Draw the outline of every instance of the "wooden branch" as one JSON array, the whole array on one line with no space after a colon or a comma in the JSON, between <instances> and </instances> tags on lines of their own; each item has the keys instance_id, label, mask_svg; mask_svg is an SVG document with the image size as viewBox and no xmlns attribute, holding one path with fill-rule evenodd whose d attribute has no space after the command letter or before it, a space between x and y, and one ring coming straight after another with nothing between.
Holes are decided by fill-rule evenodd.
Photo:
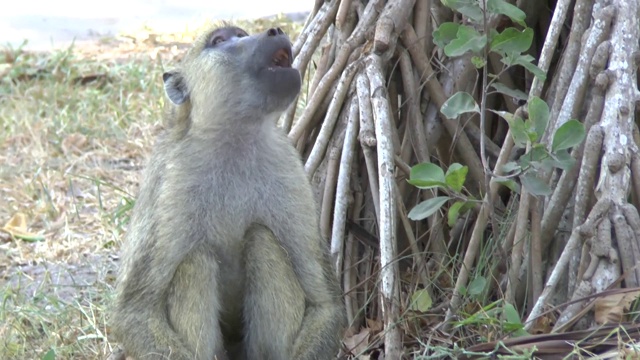
<instances>
[{"instance_id":1,"label":"wooden branch","mask_svg":"<svg viewBox=\"0 0 640 360\"><path fill-rule=\"evenodd\" d=\"M375 138L375 131L373 123L373 111L371 107L371 97L369 80L365 73L363 72L358 74L356 81L356 85L359 107L360 123L359 138L362 148L366 166L372 198L376 216L380 213L380 206L378 181L376 172L377 166L372 148L377 146L377 142Z\"/></svg>"},{"instance_id":2,"label":"wooden branch","mask_svg":"<svg viewBox=\"0 0 640 360\"><path fill-rule=\"evenodd\" d=\"M322 198L320 217L320 226L321 234L324 239L328 239L331 234L331 218L335 196L335 192L338 173L339 160L341 151L337 143L329 152L327 163L326 174L324 184L324 190Z\"/></svg>"},{"instance_id":3,"label":"wooden branch","mask_svg":"<svg viewBox=\"0 0 640 360\"><path fill-rule=\"evenodd\" d=\"M410 57L405 49L401 48L399 52L399 60L404 89L405 98L405 106L407 107L409 124L407 124L407 129L409 130L410 138L414 151L419 162L429 162L429 151L426 141L427 137L422 119L419 100L420 92L416 84Z\"/></svg>"},{"instance_id":4,"label":"wooden branch","mask_svg":"<svg viewBox=\"0 0 640 360\"><path fill-rule=\"evenodd\" d=\"M540 57L537 64L540 69L546 73L548 72L551 61L556 51L557 44L560 34L564 27L569 6L572 2L572 0L559 0L556 4L553 14L551 24L548 30ZM530 88L529 97L540 96L544 83L543 81L536 77L535 77Z\"/></svg>"},{"instance_id":5,"label":"wooden branch","mask_svg":"<svg viewBox=\"0 0 640 360\"><path fill-rule=\"evenodd\" d=\"M627 288L634 288L638 287L639 281L635 269L640 262L640 255L634 233L627 222L625 217L619 205L614 205L610 215L611 222L615 233L615 238L619 254L620 262L622 266L622 272L626 274L624 281Z\"/></svg>"},{"instance_id":6,"label":"wooden branch","mask_svg":"<svg viewBox=\"0 0 640 360\"><path fill-rule=\"evenodd\" d=\"M634 256L636 260L636 264L640 264L640 216L636 207L631 204L627 203L622 205L622 209L627 223L632 231L634 236L635 244L631 244L634 252ZM640 267L636 265L634 271L637 279L640 279Z\"/></svg>"},{"instance_id":7,"label":"wooden branch","mask_svg":"<svg viewBox=\"0 0 640 360\"><path fill-rule=\"evenodd\" d=\"M576 2L575 6L568 39L566 47L563 52L561 65L558 67L554 89L555 93L553 102L550 103L551 109L550 113L554 115L558 113L568 89L570 81L573 76L578 60L580 54L582 37L585 33L591 21L594 0L585 0Z\"/></svg>"},{"instance_id":8,"label":"wooden branch","mask_svg":"<svg viewBox=\"0 0 640 360\"><path fill-rule=\"evenodd\" d=\"M398 0L387 2L376 24L374 39L373 49L375 53L380 54L385 53L391 47L391 43L395 43L395 40L408 21L408 18L416 0Z\"/></svg>"},{"instance_id":9,"label":"wooden branch","mask_svg":"<svg viewBox=\"0 0 640 360\"><path fill-rule=\"evenodd\" d=\"M589 70L592 59L598 46L605 41L609 34L611 22L615 13L615 6L611 5L596 14L594 24L591 26L589 34L581 50L581 54L570 84L566 96L562 102L562 106L559 113L550 115L550 121L543 139L549 139L552 134L562 125L570 119L577 118L580 109L584 100L589 78Z\"/></svg>"},{"instance_id":10,"label":"wooden branch","mask_svg":"<svg viewBox=\"0 0 640 360\"><path fill-rule=\"evenodd\" d=\"M348 121L340 162L335 201L335 208L333 214L333 225L331 235L331 245L330 249L335 268L336 274L339 278L342 268L345 228L350 195L350 182L357 135L359 128L358 103L356 99L353 99L350 104L348 115Z\"/></svg>"},{"instance_id":11,"label":"wooden branch","mask_svg":"<svg viewBox=\"0 0 640 360\"><path fill-rule=\"evenodd\" d=\"M325 2L319 10L314 20L311 21L310 27L303 32L294 45L293 50L295 57L292 66L299 70L302 78L303 78L309 62L314 52L317 48L321 40L324 36L332 21L335 17L340 0L333 0L330 2ZM283 128L287 133L291 129L297 106L297 98L289 107L283 116Z\"/></svg>"},{"instance_id":12,"label":"wooden branch","mask_svg":"<svg viewBox=\"0 0 640 360\"><path fill-rule=\"evenodd\" d=\"M356 319L364 317L362 314L358 315L358 310L361 306L355 288L357 284L357 245L354 240L353 232L349 232L346 242L344 253L343 287L345 295L345 305L347 312L348 323L353 327L358 327L359 325ZM359 184L355 184L356 190L354 197L355 198L350 217L352 220L356 220L359 215L364 199L362 191Z\"/></svg>"},{"instance_id":13,"label":"wooden branch","mask_svg":"<svg viewBox=\"0 0 640 360\"><path fill-rule=\"evenodd\" d=\"M572 150L571 155L576 161L572 168L563 172L545 208L542 224L541 237L543 239L543 249L546 249L554 237L554 234L562 218L562 214L566 208L570 198L576 188L577 179L583 167L582 162L586 144L590 141L599 141L600 147L597 148L596 161L599 157L602 139L598 140L592 138L587 140ZM590 133L591 127L599 121L601 116L604 105L604 93L606 86L601 77L600 80L596 80L588 112L584 122L587 133ZM592 187L585 189L578 187L578 191L584 192L592 192ZM595 165L591 163L587 168L595 172ZM580 218L577 223L581 223L584 218ZM589 186L589 184L584 184L581 186Z\"/></svg>"},{"instance_id":14,"label":"wooden branch","mask_svg":"<svg viewBox=\"0 0 640 360\"><path fill-rule=\"evenodd\" d=\"M511 255L511 262L509 270L509 280L506 295L506 301L514 305L518 304L516 296L520 283L520 273L521 269L524 245L526 241L526 235L529 222L530 199L530 195L523 186L522 186L520 197L516 223L516 230Z\"/></svg>"},{"instance_id":15,"label":"wooden branch","mask_svg":"<svg viewBox=\"0 0 640 360\"><path fill-rule=\"evenodd\" d=\"M317 138L305 164L305 170L308 176L312 177L317 168L321 162L325 154L327 146L332 135L334 127L352 81L359 67L360 61L349 64L341 77L338 86L334 94Z\"/></svg>"},{"instance_id":16,"label":"wooden branch","mask_svg":"<svg viewBox=\"0 0 640 360\"><path fill-rule=\"evenodd\" d=\"M531 205L531 231L530 254L530 265L529 269L531 273L531 299L532 299L531 303L541 295L544 281L543 256L541 233L541 210L538 199L535 197L531 197L530 207Z\"/></svg>"},{"instance_id":17,"label":"wooden branch","mask_svg":"<svg viewBox=\"0 0 640 360\"><path fill-rule=\"evenodd\" d=\"M603 197L598 201L585 221L582 225L574 227L570 237L562 253L548 279L545 285L543 292L537 300L525 323L525 330L531 330L534 324L534 320L540 316L548 299L552 296L556 286L562 277L564 278L566 268L569 262L570 258L576 250L580 251L581 242L583 238L593 236L595 229L600 221L608 212L611 206L611 199Z\"/></svg>"},{"instance_id":18,"label":"wooden branch","mask_svg":"<svg viewBox=\"0 0 640 360\"><path fill-rule=\"evenodd\" d=\"M415 2L413 14L414 14L413 25L417 35L417 38L421 40L424 49L427 56L431 53L433 45L432 38L431 4L431 0L419 0Z\"/></svg>"},{"instance_id":19,"label":"wooden branch","mask_svg":"<svg viewBox=\"0 0 640 360\"><path fill-rule=\"evenodd\" d=\"M399 272L396 260L397 253L396 230L397 215L396 208L394 168L394 156L393 141L389 137L392 132L392 121L380 56L372 54L367 57L366 64L366 71L371 87L371 99L375 122L378 159L378 172L380 188L380 203L379 226L381 269L381 300L385 329L384 337L385 341L385 357L392 359L400 359L402 352L402 346L400 330L397 324L399 316Z\"/></svg>"},{"instance_id":20,"label":"wooden branch","mask_svg":"<svg viewBox=\"0 0 640 360\"><path fill-rule=\"evenodd\" d=\"M311 97L303 113L289 133L290 140L295 143L303 133L307 127L318 107L329 90L332 84L342 73L353 50L364 42L365 34L368 28L375 20L377 16L377 10L383 2L383 0L373 0L368 3L363 16L351 35L346 42L342 44L334 62L320 82L317 88Z\"/></svg>"}]
</instances>

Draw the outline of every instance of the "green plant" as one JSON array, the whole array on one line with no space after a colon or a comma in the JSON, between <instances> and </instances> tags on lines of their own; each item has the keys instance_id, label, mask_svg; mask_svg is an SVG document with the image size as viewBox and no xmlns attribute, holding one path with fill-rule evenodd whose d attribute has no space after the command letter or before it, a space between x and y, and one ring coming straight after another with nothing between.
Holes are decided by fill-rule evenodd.
<instances>
[{"instance_id":1,"label":"green plant","mask_svg":"<svg viewBox=\"0 0 640 360\"><path fill-rule=\"evenodd\" d=\"M456 57L469 52L473 53L472 62L477 68L484 68L481 100L479 104L470 93L460 91L454 94L441 107L442 114L449 119L455 119L464 114L478 114L480 118L480 129L484 129L484 123L487 111L486 96L496 91L519 100L527 99L527 95L522 91L510 88L499 81L501 73L514 66L521 66L543 80L546 74L533 63L534 58L524 53L530 48L533 38L533 30L524 23L525 13L503 0L443 0L443 4L466 16L470 25L447 22L440 25L433 35L434 43L444 50L445 56ZM534 195L548 195L552 191L539 174L548 172L554 168L567 169L574 165L568 149L581 143L585 137L585 126L576 120L569 120L553 132L551 146L546 146L542 138L548 130L549 106L539 97L531 97L526 106L527 118L504 111L490 110L507 121L515 146L527 151L516 160L505 164L502 175L491 174L486 161L483 136L481 136L481 157L485 172L493 177L492 181L498 182L518 193L521 186L513 179L518 178L527 191ZM424 201L412 209L408 216L413 220L420 220L430 216L450 200L454 201L448 211L448 222L451 227L460 215L474 206L477 200L462 191L468 168L459 164L452 164L446 173L436 164L424 163L412 167L409 183L423 189L437 189L447 194ZM522 28L509 27L501 31L488 28L487 19L489 15L505 15ZM504 66L499 74L489 74L485 66L490 52L499 55Z\"/></svg>"}]
</instances>

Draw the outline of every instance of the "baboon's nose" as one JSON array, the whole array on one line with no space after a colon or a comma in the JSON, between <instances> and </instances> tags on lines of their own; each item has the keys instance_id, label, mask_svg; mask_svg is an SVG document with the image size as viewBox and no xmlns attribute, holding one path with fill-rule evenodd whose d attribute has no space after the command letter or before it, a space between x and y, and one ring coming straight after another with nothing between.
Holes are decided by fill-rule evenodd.
<instances>
[{"instance_id":1,"label":"baboon's nose","mask_svg":"<svg viewBox=\"0 0 640 360\"><path fill-rule=\"evenodd\" d=\"M284 32L278 27L274 28L271 28L267 30L268 37L269 36L284 35Z\"/></svg>"}]
</instances>

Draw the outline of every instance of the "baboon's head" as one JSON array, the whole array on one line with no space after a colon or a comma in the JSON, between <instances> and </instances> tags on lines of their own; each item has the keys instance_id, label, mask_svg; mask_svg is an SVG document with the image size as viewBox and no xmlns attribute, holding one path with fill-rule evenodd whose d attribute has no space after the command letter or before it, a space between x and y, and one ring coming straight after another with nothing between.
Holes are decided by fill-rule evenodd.
<instances>
[{"instance_id":1,"label":"baboon's head","mask_svg":"<svg viewBox=\"0 0 640 360\"><path fill-rule=\"evenodd\" d=\"M178 69L164 73L163 78L167 95L170 101L177 106L186 105L191 106L192 115L203 114L205 118L211 118L211 114L233 113L238 120L251 120L257 114L278 114L285 110L300 91L301 81L299 71L291 67L293 59L290 39L280 28L272 28L262 33L249 36L243 29L232 26L224 26L206 32L196 40L193 47L184 58L181 65Z\"/></svg>"}]
</instances>

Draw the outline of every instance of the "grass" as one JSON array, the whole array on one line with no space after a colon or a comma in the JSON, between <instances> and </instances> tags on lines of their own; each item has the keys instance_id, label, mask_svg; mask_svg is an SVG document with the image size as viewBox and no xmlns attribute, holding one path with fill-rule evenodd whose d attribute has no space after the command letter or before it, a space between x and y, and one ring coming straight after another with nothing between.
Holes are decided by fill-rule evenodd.
<instances>
[{"instance_id":1,"label":"grass","mask_svg":"<svg viewBox=\"0 0 640 360\"><path fill-rule=\"evenodd\" d=\"M0 228L18 213L25 215L28 232L43 236L43 241L26 241L0 231L0 359L104 359L112 350L106 313L112 296L119 249L125 230L130 207L137 191L142 169L152 147L155 136L162 127L160 115L164 96L161 75L165 67L171 67L185 51L194 33L162 34L148 28L138 33L106 40L88 47L66 49L49 53L27 53L18 48L5 48L0 54L0 205ZM276 19L239 24L256 32L276 23L290 33L299 31L299 26Z\"/></svg>"}]
</instances>

